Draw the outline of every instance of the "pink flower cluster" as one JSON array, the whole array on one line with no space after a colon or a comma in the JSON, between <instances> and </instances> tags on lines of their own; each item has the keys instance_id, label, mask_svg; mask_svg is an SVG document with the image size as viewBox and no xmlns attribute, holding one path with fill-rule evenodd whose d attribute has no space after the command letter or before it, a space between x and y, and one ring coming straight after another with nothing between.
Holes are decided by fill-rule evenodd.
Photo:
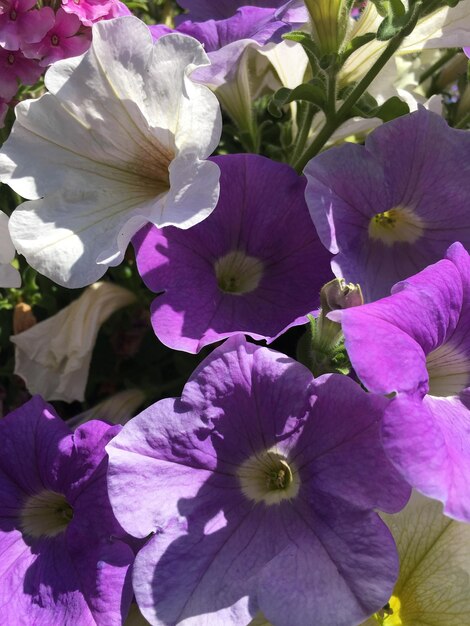
<instances>
[{"instance_id":1,"label":"pink flower cluster","mask_svg":"<svg viewBox=\"0 0 470 626\"><path fill-rule=\"evenodd\" d=\"M89 47L91 39L91 27L94 22L131 13L120 0L62 0L62 5L56 11L50 6L37 7L36 0L0 0L0 125L2 124L10 103L17 92L19 83L32 86L39 78L46 67L58 60L83 54Z\"/></svg>"}]
</instances>

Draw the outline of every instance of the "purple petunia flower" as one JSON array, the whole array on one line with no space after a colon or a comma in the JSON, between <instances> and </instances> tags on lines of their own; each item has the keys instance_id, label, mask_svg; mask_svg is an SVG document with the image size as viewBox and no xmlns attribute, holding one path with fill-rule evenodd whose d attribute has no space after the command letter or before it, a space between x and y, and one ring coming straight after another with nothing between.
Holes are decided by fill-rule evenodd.
<instances>
[{"instance_id":1,"label":"purple petunia flower","mask_svg":"<svg viewBox=\"0 0 470 626\"><path fill-rule=\"evenodd\" d=\"M442 258L448 246L457 239L470 248L470 213L467 206L470 193L470 134L466 131L449 128L444 118L423 108L416 112L399 118L376 129L367 139L364 146L349 143L329 150L312 159L304 170L307 180L306 200L321 240L336 255L332 264L335 275L360 284L367 301L372 301L389 294L392 285Z\"/></svg>"},{"instance_id":2,"label":"purple petunia flower","mask_svg":"<svg viewBox=\"0 0 470 626\"><path fill-rule=\"evenodd\" d=\"M195 353L204 346L243 331L257 339L273 339L290 326L306 323L308 314L318 307L320 287L331 278L329 266L330 254L321 244L309 217L303 194L306 181L288 166L256 155L228 155L214 158L221 171L221 188L219 201L213 213L198 225L184 232L171 227L160 230L150 225L141 230L132 240L136 249L138 269L148 287L156 292L166 292L155 299L152 308L152 324L159 339L170 347Z\"/></svg>"},{"instance_id":3,"label":"purple petunia flower","mask_svg":"<svg viewBox=\"0 0 470 626\"><path fill-rule=\"evenodd\" d=\"M288 3L285 0L193 0L177 0L178 4L183 8L190 12L186 15L180 16L180 19L189 19L193 21L222 20L230 17L235 14L240 7L249 6L274 9L281 8ZM305 13L305 19L302 21L307 21L308 17Z\"/></svg>"},{"instance_id":4,"label":"purple petunia flower","mask_svg":"<svg viewBox=\"0 0 470 626\"><path fill-rule=\"evenodd\" d=\"M0 600L2 624L14 625L25 624L45 625L116 626L121 624L127 613L133 595L128 571L135 554L126 542L127 536L112 513L107 493L106 478L107 460L103 446L121 429L98 421L91 421L78 428L74 434L38 395L0 421L0 570Z\"/></svg>"},{"instance_id":5,"label":"purple petunia flower","mask_svg":"<svg viewBox=\"0 0 470 626\"><path fill-rule=\"evenodd\" d=\"M387 603L397 575L398 563L392 538L373 508L397 512L406 502L410 491L384 456L379 436L380 421L387 399L364 392L352 379L334 374L314 379L304 366L275 351L249 344L239 335L215 350L196 370L184 388L181 398L161 400L130 421L107 447L110 460L108 479L111 501L117 518L129 532L139 538L157 532L136 557L133 580L137 601L145 617L154 625L245 625L258 610L278 626L306 626L315 615L315 626L350 626L358 623Z\"/></svg>"},{"instance_id":6,"label":"purple petunia flower","mask_svg":"<svg viewBox=\"0 0 470 626\"><path fill-rule=\"evenodd\" d=\"M450 247L444 259L394 287L391 296L370 304L331 313L327 317L341 322L350 359L359 377L369 390L376 393L397 393L384 414L383 437L385 448L391 460L411 484L427 496L443 501L445 514L470 522L470 258L461 244L457 243Z\"/></svg>"},{"instance_id":7,"label":"purple petunia flower","mask_svg":"<svg viewBox=\"0 0 470 626\"><path fill-rule=\"evenodd\" d=\"M217 20L212 19L202 22L195 22L188 20L182 21L174 31L193 37L203 44L210 60L211 64L204 68L199 68L192 73L191 78L214 87L218 87L231 80L236 72L242 55L246 48L253 45L262 46L271 42L280 42L283 34L290 31L292 26L283 19L277 18L275 9L250 6L243 6L237 10L235 14L225 19ZM173 31L164 25L149 26L154 39Z\"/></svg>"}]
</instances>

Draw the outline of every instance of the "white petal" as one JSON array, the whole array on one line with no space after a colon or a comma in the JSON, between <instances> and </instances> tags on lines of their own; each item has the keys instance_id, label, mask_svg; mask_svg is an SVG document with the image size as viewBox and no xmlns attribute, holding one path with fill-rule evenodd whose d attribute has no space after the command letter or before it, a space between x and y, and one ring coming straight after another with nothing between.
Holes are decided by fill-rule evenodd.
<instances>
[{"instance_id":1,"label":"white petal","mask_svg":"<svg viewBox=\"0 0 470 626\"><path fill-rule=\"evenodd\" d=\"M76 300L55 315L19 334L12 336L11 340L15 345L15 372L25 380L28 390L32 393L39 393L47 400L83 401L90 363L93 349L100 326L112 313L134 301L135 297L132 292L111 283L103 282L92 285Z\"/></svg>"},{"instance_id":2,"label":"white petal","mask_svg":"<svg viewBox=\"0 0 470 626\"><path fill-rule=\"evenodd\" d=\"M445 7L440 9L421 19L414 30L404 41L396 54L407 54L429 48L462 47L470 41L470 0L463 0L455 8ZM373 40L363 46L348 58L340 73L341 81L345 83L352 82L362 77L370 68L387 46L388 42ZM351 33L351 37L376 31L382 19L378 14L373 3L369 2L361 18Z\"/></svg>"},{"instance_id":3,"label":"white petal","mask_svg":"<svg viewBox=\"0 0 470 626\"><path fill-rule=\"evenodd\" d=\"M92 48L81 57L58 62L49 69L45 82L51 92L36 100L23 102L16 107L17 118L10 136L0 153L0 178L21 195L36 202L23 204L13 214L10 231L17 250L25 255L31 265L60 284L72 287L84 286L100 277L108 266L120 263L131 236L149 220L157 226L172 224L186 228L204 219L215 207L218 197L218 169L213 163L202 165L217 145L221 130L220 109L216 98L207 87L192 82L188 77L194 68L207 65L209 61L200 43L194 39L176 34L165 36L153 45L147 26L136 18L129 16L95 24ZM211 174L202 185L203 168Z\"/></svg>"},{"instance_id":4,"label":"white petal","mask_svg":"<svg viewBox=\"0 0 470 626\"><path fill-rule=\"evenodd\" d=\"M292 89L303 83L306 70L308 66L308 58L301 44L293 41L286 40L276 44L269 44L259 49L259 53L267 57L273 66L283 86Z\"/></svg>"},{"instance_id":5,"label":"white petal","mask_svg":"<svg viewBox=\"0 0 470 626\"><path fill-rule=\"evenodd\" d=\"M13 259L15 255L15 249L12 242L8 227L8 223L9 219L7 215L2 211L0 211L0 263L3 264L10 263Z\"/></svg>"},{"instance_id":6,"label":"white petal","mask_svg":"<svg viewBox=\"0 0 470 626\"><path fill-rule=\"evenodd\" d=\"M452 520L442 515L442 504L414 493L408 505L399 514L382 516L390 528L395 539L400 557L400 574L394 593L401 603L400 616L404 624L413 624L413 626L437 625L442 626L462 626L470 622L470 525Z\"/></svg>"},{"instance_id":7,"label":"white petal","mask_svg":"<svg viewBox=\"0 0 470 626\"><path fill-rule=\"evenodd\" d=\"M21 285L21 276L17 269L12 266L8 264L0 264L0 288L19 288Z\"/></svg>"}]
</instances>

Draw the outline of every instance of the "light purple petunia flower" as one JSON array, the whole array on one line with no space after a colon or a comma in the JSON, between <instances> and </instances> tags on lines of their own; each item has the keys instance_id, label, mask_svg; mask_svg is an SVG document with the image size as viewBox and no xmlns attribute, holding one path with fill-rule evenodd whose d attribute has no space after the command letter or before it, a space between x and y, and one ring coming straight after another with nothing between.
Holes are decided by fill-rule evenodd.
<instances>
[{"instance_id":1,"label":"light purple petunia flower","mask_svg":"<svg viewBox=\"0 0 470 626\"><path fill-rule=\"evenodd\" d=\"M177 3L183 8L188 10L188 14L179 16L180 21L185 19L189 19L193 21L222 20L230 17L235 14L240 7L249 6L276 9L284 7L287 3L286 0L188 0L177 0ZM307 22L308 18L304 7L302 20Z\"/></svg>"},{"instance_id":2,"label":"light purple petunia flower","mask_svg":"<svg viewBox=\"0 0 470 626\"><path fill-rule=\"evenodd\" d=\"M263 46L268 43L281 41L282 35L290 31L292 26L283 19L277 18L275 9L250 6L243 6L237 10L235 14L225 19L196 22L188 20L182 21L174 31L193 37L203 44L206 52L211 62L206 68L199 68L192 73L191 78L200 82L217 87L231 80L238 67L241 56L247 47L253 45ZM149 26L154 39L173 31L164 25Z\"/></svg>"},{"instance_id":3,"label":"light purple petunia flower","mask_svg":"<svg viewBox=\"0 0 470 626\"><path fill-rule=\"evenodd\" d=\"M445 258L394 287L391 296L367 305L330 313L328 317L341 322L349 356L358 376L369 390L376 393L397 393L384 414L383 437L385 448L391 460L411 484L426 495L443 501L445 514L460 520L470 522L470 257L461 244L457 243L450 247Z\"/></svg>"},{"instance_id":4,"label":"light purple petunia flower","mask_svg":"<svg viewBox=\"0 0 470 626\"><path fill-rule=\"evenodd\" d=\"M374 509L397 512L406 502L410 490L385 458L378 431L387 399L366 393L348 377L333 374L314 379L305 367L282 354L248 343L239 335L228 340L200 364L187 383L180 398L162 400L131 420L107 447L110 460L108 479L110 498L116 515L126 530L140 538L156 532L136 557L133 580L136 597L144 616L154 625L216 626L245 625L258 610L278 626L306 626L315 617L315 626L349 626L358 624L388 601L397 575L398 563L393 541Z\"/></svg>"},{"instance_id":5,"label":"light purple petunia flower","mask_svg":"<svg viewBox=\"0 0 470 626\"><path fill-rule=\"evenodd\" d=\"M125 541L128 537L113 515L107 493L106 478L107 462L104 447L120 428L97 421L88 422L73 433L38 395L0 421L0 581L1 622L8 625L33 624L40 626L60 625L101 626L119 626L126 616L132 597L129 568L134 558L133 551Z\"/></svg>"},{"instance_id":6,"label":"light purple petunia flower","mask_svg":"<svg viewBox=\"0 0 470 626\"><path fill-rule=\"evenodd\" d=\"M171 227L160 230L150 225L141 230L133 239L137 254L138 269L148 287L155 292L166 292L155 299L152 308L152 324L159 339L169 347L195 353L204 346L243 331L257 339L273 339L289 327L306 323L308 314L318 307L320 287L331 278L329 264L330 254L322 245L310 220L304 198L305 180L288 166L257 155L228 155L213 158L221 170L221 188L219 201L213 213L198 225L184 232Z\"/></svg>"},{"instance_id":7,"label":"light purple petunia flower","mask_svg":"<svg viewBox=\"0 0 470 626\"><path fill-rule=\"evenodd\" d=\"M355 283L360 283L366 300L371 301L388 295L392 285L442 258L448 246L458 239L470 248L470 214L468 207L470 192L470 135L467 131L451 129L442 117L422 108L416 112L396 119L372 131L363 146L350 143L330 149L311 160L304 170L307 180L306 200L321 240L336 255L332 263L335 274Z\"/></svg>"}]
</instances>

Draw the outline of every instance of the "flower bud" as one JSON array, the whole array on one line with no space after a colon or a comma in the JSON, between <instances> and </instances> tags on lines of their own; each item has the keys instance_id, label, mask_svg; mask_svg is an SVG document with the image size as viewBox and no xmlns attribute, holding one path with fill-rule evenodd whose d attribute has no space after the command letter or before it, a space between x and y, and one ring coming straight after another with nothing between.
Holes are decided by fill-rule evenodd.
<instances>
[{"instance_id":1,"label":"flower bud","mask_svg":"<svg viewBox=\"0 0 470 626\"><path fill-rule=\"evenodd\" d=\"M132 292L117 285L107 282L99 282L90 286L74 301L55 315L12 337L11 341L15 344L15 373L25 380L28 391L33 394L38 393L46 400L83 401L92 353L100 327L115 311L134 302L135 296Z\"/></svg>"},{"instance_id":2,"label":"flower bud","mask_svg":"<svg viewBox=\"0 0 470 626\"><path fill-rule=\"evenodd\" d=\"M343 278L338 278L329 282L322 288L320 296L322 312L325 314L333 310L349 308L355 306L362 305L364 302L360 285L351 283L346 283Z\"/></svg>"},{"instance_id":3,"label":"flower bud","mask_svg":"<svg viewBox=\"0 0 470 626\"><path fill-rule=\"evenodd\" d=\"M23 302L19 302L15 307L13 313L13 331L15 335L25 331L33 327L37 322L37 320L34 314L30 305Z\"/></svg>"},{"instance_id":4,"label":"flower bud","mask_svg":"<svg viewBox=\"0 0 470 626\"><path fill-rule=\"evenodd\" d=\"M319 48L322 54L333 54L339 52L346 37L350 21L350 12L353 2L352 0L304 0L311 19L312 35L315 42Z\"/></svg>"}]
</instances>

